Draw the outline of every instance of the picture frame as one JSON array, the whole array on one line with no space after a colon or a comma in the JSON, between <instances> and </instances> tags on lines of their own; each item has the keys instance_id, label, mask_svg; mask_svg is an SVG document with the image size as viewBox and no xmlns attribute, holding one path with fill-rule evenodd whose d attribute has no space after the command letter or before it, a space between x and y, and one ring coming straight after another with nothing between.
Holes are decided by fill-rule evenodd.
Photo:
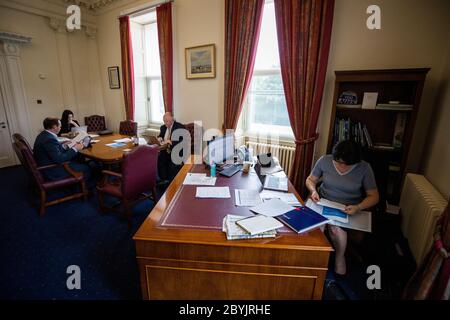
<instances>
[{"instance_id":1,"label":"picture frame","mask_svg":"<svg viewBox=\"0 0 450 320\"><path fill-rule=\"evenodd\" d=\"M216 74L215 48L215 44L208 44L206 45L197 46L193 47L185 48L186 79L194 79L215 78Z\"/></svg>"},{"instance_id":2,"label":"picture frame","mask_svg":"<svg viewBox=\"0 0 450 320\"><path fill-rule=\"evenodd\" d=\"M110 89L120 89L120 81L119 68L118 66L114 66L112 67L108 67L108 73L109 83Z\"/></svg>"}]
</instances>

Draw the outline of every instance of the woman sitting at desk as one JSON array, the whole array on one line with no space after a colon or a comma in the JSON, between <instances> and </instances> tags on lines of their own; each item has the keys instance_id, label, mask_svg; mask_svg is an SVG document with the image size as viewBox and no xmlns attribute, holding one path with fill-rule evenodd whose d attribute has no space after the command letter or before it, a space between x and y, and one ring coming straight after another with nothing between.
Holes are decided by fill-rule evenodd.
<instances>
[{"instance_id":1,"label":"woman sitting at desk","mask_svg":"<svg viewBox=\"0 0 450 320\"><path fill-rule=\"evenodd\" d=\"M346 205L345 212L350 215L356 214L360 211L371 207L377 204L379 200L379 196L373 172L371 166L366 162L361 160L361 153L359 145L354 140L346 140L338 143L333 149L332 155L327 155L323 156L318 160L309 176L306 180L306 185L311 193L311 198L314 202L318 202L321 197L329 200L341 203ZM346 269L345 252L347 244L347 231L337 226L327 225L331 240L335 249L335 272L338 276L342 276L346 274ZM321 178L322 183L318 191L315 187Z\"/></svg>"},{"instance_id":2,"label":"woman sitting at desk","mask_svg":"<svg viewBox=\"0 0 450 320\"><path fill-rule=\"evenodd\" d=\"M63 134L70 133L72 128L74 127L78 127L80 126L77 120L74 119L74 115L72 111L70 110L64 110L64 111L61 118L61 129L59 135Z\"/></svg>"}]
</instances>

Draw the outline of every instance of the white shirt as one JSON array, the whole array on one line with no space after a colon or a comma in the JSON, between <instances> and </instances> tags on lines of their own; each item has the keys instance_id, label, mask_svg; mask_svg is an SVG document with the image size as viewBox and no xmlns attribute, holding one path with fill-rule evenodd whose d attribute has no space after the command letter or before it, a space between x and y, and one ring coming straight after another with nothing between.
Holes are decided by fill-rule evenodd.
<instances>
[{"instance_id":1,"label":"white shirt","mask_svg":"<svg viewBox=\"0 0 450 320\"><path fill-rule=\"evenodd\" d=\"M171 131L173 124L172 125L172 126L167 128L167 129L164 136L164 141L166 141L170 140Z\"/></svg>"}]
</instances>

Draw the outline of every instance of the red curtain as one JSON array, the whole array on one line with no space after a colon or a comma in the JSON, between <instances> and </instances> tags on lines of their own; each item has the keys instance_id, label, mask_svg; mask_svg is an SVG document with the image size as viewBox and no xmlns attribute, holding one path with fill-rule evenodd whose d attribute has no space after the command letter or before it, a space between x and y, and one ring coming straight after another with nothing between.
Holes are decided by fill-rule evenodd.
<instances>
[{"instance_id":1,"label":"red curtain","mask_svg":"<svg viewBox=\"0 0 450 320\"><path fill-rule=\"evenodd\" d=\"M120 27L121 53L122 61L122 67L123 89L125 103L126 119L129 120L134 120L134 72L133 55L131 35L129 16L119 17Z\"/></svg>"},{"instance_id":2,"label":"red curtain","mask_svg":"<svg viewBox=\"0 0 450 320\"><path fill-rule=\"evenodd\" d=\"M261 25L264 0L226 0L225 5L225 76L224 109L224 120L223 129L236 129L243 102L250 84L254 66Z\"/></svg>"},{"instance_id":3,"label":"red curtain","mask_svg":"<svg viewBox=\"0 0 450 320\"><path fill-rule=\"evenodd\" d=\"M295 138L296 148L293 166L290 177L296 189L305 197L305 181L310 172L314 149L314 144L318 137L316 131L327 67L332 25L334 5L334 0L275 0L275 9L281 69L285 95L291 125Z\"/></svg>"},{"instance_id":4,"label":"red curtain","mask_svg":"<svg viewBox=\"0 0 450 320\"><path fill-rule=\"evenodd\" d=\"M173 112L173 53L172 30L172 5L170 2L158 6L156 10L157 16L158 37L160 54L161 72L163 93L165 112Z\"/></svg>"}]
</instances>

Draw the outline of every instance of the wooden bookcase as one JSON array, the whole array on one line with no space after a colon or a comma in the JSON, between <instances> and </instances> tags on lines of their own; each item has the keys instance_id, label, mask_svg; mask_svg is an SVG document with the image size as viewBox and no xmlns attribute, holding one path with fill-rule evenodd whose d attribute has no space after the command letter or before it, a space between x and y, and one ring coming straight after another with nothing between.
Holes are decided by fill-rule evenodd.
<instances>
[{"instance_id":1,"label":"wooden bookcase","mask_svg":"<svg viewBox=\"0 0 450 320\"><path fill-rule=\"evenodd\" d=\"M334 145L339 139L334 136L343 128L339 123L340 118L348 122L365 125L374 146L370 147L366 144L363 148L363 159L370 163L374 171L380 195L380 204L384 204L386 199L390 204L398 204L401 192L402 184L405 173L405 168L420 102L425 79L430 68L415 69L366 70L350 71L335 71L336 78L327 149L327 153L331 153ZM337 103L341 93L349 91L357 94L357 104L362 104L365 92L378 92L377 109L352 108ZM401 117L404 121L403 137L400 145L392 149L394 134L398 117ZM391 101L397 101L401 104L397 107L391 103L388 110L378 108L389 103ZM354 133L358 134L359 131L355 129ZM383 149L380 145L388 146Z\"/></svg>"}]
</instances>

